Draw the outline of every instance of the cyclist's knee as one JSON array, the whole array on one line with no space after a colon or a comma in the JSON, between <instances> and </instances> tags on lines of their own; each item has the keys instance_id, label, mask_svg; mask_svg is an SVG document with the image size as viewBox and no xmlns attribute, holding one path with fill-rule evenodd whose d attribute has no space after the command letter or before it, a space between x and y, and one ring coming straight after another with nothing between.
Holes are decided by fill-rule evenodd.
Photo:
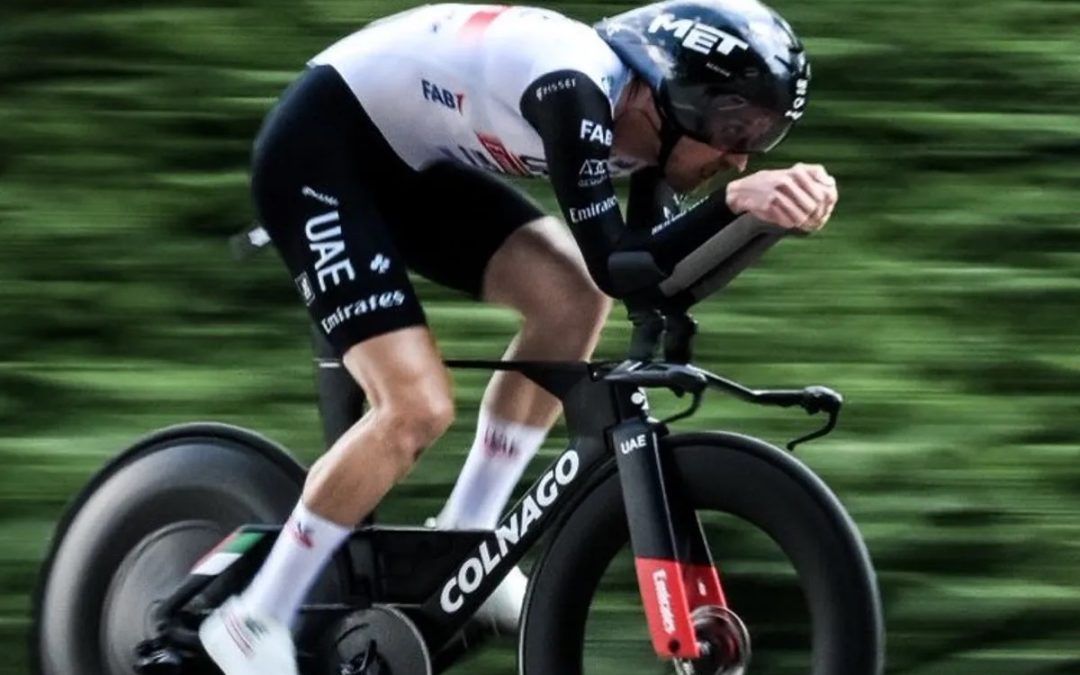
<instances>
[{"instance_id":1,"label":"cyclist's knee","mask_svg":"<svg viewBox=\"0 0 1080 675\"><path fill-rule=\"evenodd\" d=\"M404 435L416 449L416 456L442 436L453 422L454 416L454 408L449 388L438 387L417 393L405 401L409 411L403 415L402 422L409 426Z\"/></svg>"},{"instance_id":2,"label":"cyclist's knee","mask_svg":"<svg viewBox=\"0 0 1080 675\"><path fill-rule=\"evenodd\" d=\"M612 300L600 290L584 270L572 272L557 280L552 280L553 286L550 297L556 301L539 304L533 309L532 318L542 322L548 330L558 330L560 334L569 335L584 333L591 335L602 327L611 309Z\"/></svg>"},{"instance_id":3,"label":"cyclist's knee","mask_svg":"<svg viewBox=\"0 0 1080 675\"><path fill-rule=\"evenodd\" d=\"M600 290L589 276L579 285L581 287L574 292L577 293L578 313L582 318L596 328L602 327L612 308L612 299Z\"/></svg>"},{"instance_id":4,"label":"cyclist's knee","mask_svg":"<svg viewBox=\"0 0 1080 675\"><path fill-rule=\"evenodd\" d=\"M387 460L393 462L397 476L401 478L411 469L423 451L443 435L453 421L454 411L449 387L434 383L412 387L396 393L378 409L374 411L384 441L383 445L388 455Z\"/></svg>"}]
</instances>

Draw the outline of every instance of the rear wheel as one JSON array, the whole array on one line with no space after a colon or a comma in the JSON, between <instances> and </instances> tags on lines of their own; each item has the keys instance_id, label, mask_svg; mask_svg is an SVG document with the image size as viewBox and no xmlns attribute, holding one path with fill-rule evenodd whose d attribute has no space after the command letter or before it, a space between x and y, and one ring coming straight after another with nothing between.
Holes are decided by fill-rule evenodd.
<instances>
[{"instance_id":1,"label":"rear wheel","mask_svg":"<svg viewBox=\"0 0 1080 675\"><path fill-rule=\"evenodd\" d=\"M193 425L165 431L137 445L106 467L73 502L55 534L53 548L41 570L35 606L32 649L38 675L132 675L134 646L154 635L154 608L180 585L198 558L237 526L248 523L278 524L285 520L299 496L305 472L285 451L250 432L218 425Z\"/></svg>"},{"instance_id":2,"label":"rear wheel","mask_svg":"<svg viewBox=\"0 0 1080 675\"><path fill-rule=\"evenodd\" d=\"M660 451L671 454L675 481L698 513L732 609L747 624L753 656L746 672L785 675L877 675L883 668L883 632L877 588L869 558L857 530L834 495L806 467L785 452L756 440L732 434L694 434L662 438ZM521 637L520 670L525 675L600 675L689 672L712 675L701 670L676 670L676 663L659 661L652 650L634 573L622 493L617 474L599 483L564 522L533 575Z\"/></svg>"}]
</instances>

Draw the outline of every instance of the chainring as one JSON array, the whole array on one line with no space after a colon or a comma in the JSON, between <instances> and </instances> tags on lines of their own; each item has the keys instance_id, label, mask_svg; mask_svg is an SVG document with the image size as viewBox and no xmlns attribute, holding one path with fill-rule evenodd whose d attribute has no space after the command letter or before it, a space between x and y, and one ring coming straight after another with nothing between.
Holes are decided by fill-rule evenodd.
<instances>
[{"instance_id":1,"label":"chainring","mask_svg":"<svg viewBox=\"0 0 1080 675\"><path fill-rule=\"evenodd\" d=\"M368 609L352 613L341 619L331 632L332 644L324 665L319 672L323 675L432 675L433 671L429 652L421 634L413 622L402 612L390 606L376 605Z\"/></svg>"}]
</instances>

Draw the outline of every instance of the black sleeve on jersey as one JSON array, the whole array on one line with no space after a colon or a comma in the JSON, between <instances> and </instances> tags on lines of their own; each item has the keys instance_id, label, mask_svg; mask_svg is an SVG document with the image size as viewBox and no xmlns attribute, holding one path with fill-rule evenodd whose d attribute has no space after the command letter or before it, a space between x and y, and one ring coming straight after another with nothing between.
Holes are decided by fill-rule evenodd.
<instances>
[{"instance_id":1,"label":"black sleeve on jersey","mask_svg":"<svg viewBox=\"0 0 1080 675\"><path fill-rule=\"evenodd\" d=\"M537 131L543 141L550 179L565 219L579 245L591 274L602 290L612 295L607 260L626 230L618 205L613 184L607 173L613 135L613 123L609 99L595 82L581 71L563 70L544 75L527 87L520 101L521 114Z\"/></svg>"},{"instance_id":2,"label":"black sleeve on jersey","mask_svg":"<svg viewBox=\"0 0 1080 675\"><path fill-rule=\"evenodd\" d=\"M649 230L659 223L672 219L681 212L681 206L674 191L664 180L662 171L657 167L651 166L639 170L631 175L629 188L626 221L630 229L636 231Z\"/></svg>"},{"instance_id":3,"label":"black sleeve on jersey","mask_svg":"<svg viewBox=\"0 0 1080 675\"><path fill-rule=\"evenodd\" d=\"M603 291L617 298L651 293L676 265L737 216L726 205L723 194L715 195L692 209L665 218L664 206L677 207L673 192L664 184L658 171L647 171L638 181L638 196L632 193L629 214L634 227L628 228L618 208L614 187L607 171L613 133L611 105L603 91L585 74L571 69L546 74L527 87L519 105L524 118L537 130L544 144L550 178L564 216L581 250L591 275Z\"/></svg>"},{"instance_id":4,"label":"black sleeve on jersey","mask_svg":"<svg viewBox=\"0 0 1080 675\"><path fill-rule=\"evenodd\" d=\"M722 189L690 208L669 218L661 220L649 230L628 230L616 245L618 251L648 251L666 274L679 262L699 247L725 225L733 221L738 216L726 205L726 194Z\"/></svg>"}]
</instances>

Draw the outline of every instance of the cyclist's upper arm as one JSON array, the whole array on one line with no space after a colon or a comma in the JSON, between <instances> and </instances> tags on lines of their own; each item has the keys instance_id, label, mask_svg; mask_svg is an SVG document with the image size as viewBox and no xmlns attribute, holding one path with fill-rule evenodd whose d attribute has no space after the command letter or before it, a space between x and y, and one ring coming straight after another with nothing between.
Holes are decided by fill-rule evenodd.
<instances>
[{"instance_id":1,"label":"cyclist's upper arm","mask_svg":"<svg viewBox=\"0 0 1080 675\"><path fill-rule=\"evenodd\" d=\"M537 131L543 142L550 178L564 217L580 247L592 275L602 289L608 292L607 259L626 229L608 171L613 135L613 123L611 101L596 82L584 73L574 70L559 70L541 76L526 88L520 103L522 115Z\"/></svg>"}]
</instances>

